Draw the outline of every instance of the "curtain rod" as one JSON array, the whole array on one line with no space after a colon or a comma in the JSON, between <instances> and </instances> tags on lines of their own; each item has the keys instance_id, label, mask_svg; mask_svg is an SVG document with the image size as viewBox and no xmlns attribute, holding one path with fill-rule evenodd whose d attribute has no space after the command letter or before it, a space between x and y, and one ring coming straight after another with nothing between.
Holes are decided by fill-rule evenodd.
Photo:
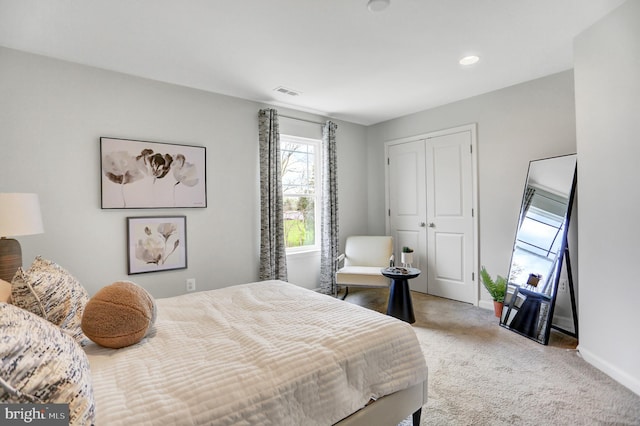
<instances>
[{"instance_id":1,"label":"curtain rod","mask_svg":"<svg viewBox=\"0 0 640 426\"><path fill-rule=\"evenodd\" d=\"M326 123L324 122L320 122L307 119L300 118L284 115L282 114L278 114L279 117L281 117L295 120L307 122L315 124L323 125Z\"/></svg>"}]
</instances>

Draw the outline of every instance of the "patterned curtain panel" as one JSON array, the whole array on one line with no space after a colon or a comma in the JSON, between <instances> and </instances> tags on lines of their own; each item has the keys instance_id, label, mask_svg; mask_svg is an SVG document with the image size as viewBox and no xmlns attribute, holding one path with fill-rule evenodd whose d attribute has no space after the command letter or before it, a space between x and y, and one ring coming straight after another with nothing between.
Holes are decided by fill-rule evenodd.
<instances>
[{"instance_id":1,"label":"patterned curtain panel","mask_svg":"<svg viewBox=\"0 0 640 426\"><path fill-rule=\"evenodd\" d=\"M277 279L287 281L287 270L283 215L283 203L279 130L277 110L272 109L261 109L259 113L260 174L261 210L261 239L259 280Z\"/></svg>"},{"instance_id":2,"label":"patterned curtain panel","mask_svg":"<svg viewBox=\"0 0 640 426\"><path fill-rule=\"evenodd\" d=\"M339 254L338 221L338 197L336 144L335 133L338 126L329 120L323 128L322 154L323 174L322 196L321 241L321 261L320 292L333 295L335 287L335 275L337 267L336 260Z\"/></svg>"}]
</instances>

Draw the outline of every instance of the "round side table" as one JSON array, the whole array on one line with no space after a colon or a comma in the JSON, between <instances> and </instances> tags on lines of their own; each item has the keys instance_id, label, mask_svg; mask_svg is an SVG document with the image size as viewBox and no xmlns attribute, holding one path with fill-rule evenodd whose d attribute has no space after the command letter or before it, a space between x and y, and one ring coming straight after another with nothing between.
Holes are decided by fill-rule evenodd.
<instances>
[{"instance_id":1,"label":"round side table","mask_svg":"<svg viewBox=\"0 0 640 426\"><path fill-rule=\"evenodd\" d=\"M391 279L390 291L387 310L387 314L394 317L409 323L415 323L415 318L412 303L408 280L416 277L420 275L421 271L416 268L409 268L392 267L382 269L381 272L384 276Z\"/></svg>"}]
</instances>

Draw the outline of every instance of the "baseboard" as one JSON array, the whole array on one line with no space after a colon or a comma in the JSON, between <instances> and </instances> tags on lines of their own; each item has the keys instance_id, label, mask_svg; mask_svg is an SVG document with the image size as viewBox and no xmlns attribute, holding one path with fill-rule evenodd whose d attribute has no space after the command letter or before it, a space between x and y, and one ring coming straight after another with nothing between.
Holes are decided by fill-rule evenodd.
<instances>
[{"instance_id":1,"label":"baseboard","mask_svg":"<svg viewBox=\"0 0 640 426\"><path fill-rule=\"evenodd\" d=\"M494 309L494 307L493 300L480 300L478 306L483 309L487 309L493 311Z\"/></svg>"},{"instance_id":2,"label":"baseboard","mask_svg":"<svg viewBox=\"0 0 640 426\"><path fill-rule=\"evenodd\" d=\"M573 318L564 316L554 315L553 318L552 324L570 332L575 333L574 327Z\"/></svg>"},{"instance_id":3,"label":"baseboard","mask_svg":"<svg viewBox=\"0 0 640 426\"><path fill-rule=\"evenodd\" d=\"M609 376L638 395L640 395L640 380L631 376L613 365L594 354L579 344L577 348L580 354L584 360Z\"/></svg>"}]
</instances>

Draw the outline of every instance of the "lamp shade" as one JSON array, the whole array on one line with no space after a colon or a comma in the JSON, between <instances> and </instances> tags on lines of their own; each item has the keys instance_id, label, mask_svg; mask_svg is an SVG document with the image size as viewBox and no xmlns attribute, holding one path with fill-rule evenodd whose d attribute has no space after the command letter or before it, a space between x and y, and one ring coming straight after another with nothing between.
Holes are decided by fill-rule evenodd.
<instances>
[{"instance_id":1,"label":"lamp shade","mask_svg":"<svg viewBox=\"0 0 640 426\"><path fill-rule=\"evenodd\" d=\"M27 235L38 234L44 232L38 195L31 193L0 193L0 237L5 237Z\"/></svg>"}]
</instances>

